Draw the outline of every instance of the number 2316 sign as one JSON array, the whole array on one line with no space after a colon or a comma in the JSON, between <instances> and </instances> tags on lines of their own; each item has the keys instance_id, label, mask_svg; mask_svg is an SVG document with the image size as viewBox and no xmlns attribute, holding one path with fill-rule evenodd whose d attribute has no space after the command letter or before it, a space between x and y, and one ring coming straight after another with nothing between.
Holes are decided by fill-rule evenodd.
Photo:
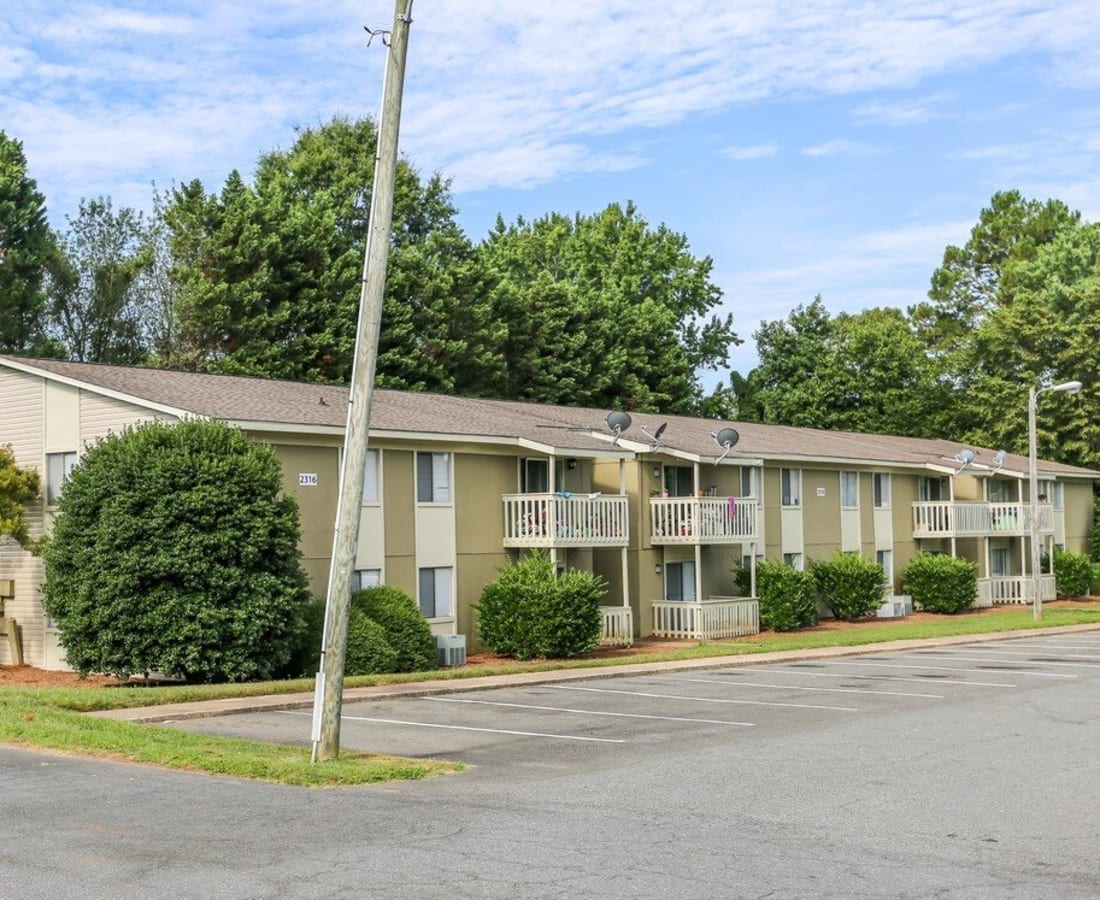
<instances>
[{"instance_id":1,"label":"number 2316 sign","mask_svg":"<svg viewBox=\"0 0 1100 900\"><path fill-rule=\"evenodd\" d=\"M318 475L315 473L299 473L299 479L298 483L300 487L316 487L318 484Z\"/></svg>"}]
</instances>

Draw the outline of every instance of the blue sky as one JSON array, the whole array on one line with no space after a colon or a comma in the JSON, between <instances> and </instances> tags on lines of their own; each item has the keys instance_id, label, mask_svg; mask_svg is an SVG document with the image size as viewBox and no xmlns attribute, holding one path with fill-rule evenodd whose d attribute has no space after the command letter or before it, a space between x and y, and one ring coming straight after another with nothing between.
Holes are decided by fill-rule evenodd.
<instances>
[{"instance_id":1,"label":"blue sky","mask_svg":"<svg viewBox=\"0 0 1100 900\"><path fill-rule=\"evenodd\" d=\"M633 200L646 220L686 233L696 255L708 255L744 344L731 353L731 367L745 372L756 362L752 334L762 320L778 319L819 293L832 313L919 302L947 243L961 243L995 191L1016 188L1031 198L1059 198L1095 222L1100 207L1100 6L1092 0L930 0L924 3L754 0L641 3L631 0L524 2L513 0L414 0L401 139L402 151L418 168L451 176L461 224L477 240L497 218L597 211L611 202ZM384 51L367 43L363 26L386 27L392 22L392 0L102 2L23 0L0 11L0 128L20 140L57 226L83 197L110 195L116 203L148 208L152 181L161 187L198 177L215 190L233 167L248 175L261 152L293 143L293 126L377 113Z\"/></svg>"}]
</instances>

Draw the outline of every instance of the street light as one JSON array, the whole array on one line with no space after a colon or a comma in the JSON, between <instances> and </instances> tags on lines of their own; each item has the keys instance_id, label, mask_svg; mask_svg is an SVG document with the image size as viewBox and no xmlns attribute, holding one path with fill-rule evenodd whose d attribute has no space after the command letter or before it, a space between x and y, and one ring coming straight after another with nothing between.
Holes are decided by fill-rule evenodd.
<instances>
[{"instance_id":1,"label":"street light","mask_svg":"<svg viewBox=\"0 0 1100 900\"><path fill-rule=\"evenodd\" d=\"M1040 564L1038 498L1037 445L1037 400L1039 395L1046 392L1059 392L1076 393L1081 390L1082 382L1074 380L1056 385L1030 389L1028 406L1029 453L1030 536L1031 546L1031 570L1033 601L1033 617L1036 622L1042 619L1042 601L1040 593Z\"/></svg>"}]
</instances>

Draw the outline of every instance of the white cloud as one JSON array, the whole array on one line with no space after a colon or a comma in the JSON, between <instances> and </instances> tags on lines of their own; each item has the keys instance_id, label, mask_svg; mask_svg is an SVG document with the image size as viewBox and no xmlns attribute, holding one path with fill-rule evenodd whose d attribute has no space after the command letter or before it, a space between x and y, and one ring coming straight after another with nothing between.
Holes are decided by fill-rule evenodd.
<instances>
[{"instance_id":1,"label":"white cloud","mask_svg":"<svg viewBox=\"0 0 1100 900\"><path fill-rule=\"evenodd\" d=\"M846 139L832 139L817 145L804 148L801 152L805 156L812 158L837 157L863 157L877 155L883 151L867 143Z\"/></svg>"},{"instance_id":2,"label":"white cloud","mask_svg":"<svg viewBox=\"0 0 1100 900\"><path fill-rule=\"evenodd\" d=\"M907 99L897 98L873 101L859 105L852 111L853 119L859 124L884 124L892 126L907 126L923 124L944 116L941 108L951 99L950 95L942 93L924 97Z\"/></svg>"},{"instance_id":3,"label":"white cloud","mask_svg":"<svg viewBox=\"0 0 1100 900\"><path fill-rule=\"evenodd\" d=\"M773 156L780 150L776 144L756 144L744 146L730 146L721 151L721 156L737 161L750 161Z\"/></svg>"}]
</instances>

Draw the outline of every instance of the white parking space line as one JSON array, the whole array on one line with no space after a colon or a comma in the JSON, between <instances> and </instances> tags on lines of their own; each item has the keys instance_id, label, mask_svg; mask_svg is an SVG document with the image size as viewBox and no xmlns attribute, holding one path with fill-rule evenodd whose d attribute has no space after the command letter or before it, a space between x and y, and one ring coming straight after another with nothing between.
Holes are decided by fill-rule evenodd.
<instances>
[{"instance_id":1,"label":"white parking space line","mask_svg":"<svg viewBox=\"0 0 1100 900\"><path fill-rule=\"evenodd\" d=\"M1048 643L1044 642L1019 640L1014 639L1005 641L999 641L994 644L981 646L981 651L998 649L1002 647L1011 648L1024 648L1090 651L1092 656L1100 657L1100 646L1068 643Z\"/></svg>"},{"instance_id":2,"label":"white parking space line","mask_svg":"<svg viewBox=\"0 0 1100 900\"><path fill-rule=\"evenodd\" d=\"M866 675L847 673L827 673L802 669L790 669L768 668L767 672L780 674L803 675L813 677L854 679L878 681L896 681L908 683L916 682L940 685L958 685L1003 688L1016 688L1016 684L1000 682L986 682L967 680L956 680L937 677L925 677L913 675L902 676L882 675ZM821 662L814 665L831 665L827 662ZM843 665L843 663L833 663L833 665Z\"/></svg>"},{"instance_id":3,"label":"white parking space line","mask_svg":"<svg viewBox=\"0 0 1100 900\"><path fill-rule=\"evenodd\" d=\"M887 663L861 662L843 662L842 665L878 668L932 670L981 674L986 675L990 674L988 669L976 669L945 666ZM1016 676L1023 676L1057 678L1077 678L1077 676L1060 673L1049 673L1017 669L1013 669L1011 675ZM1003 660L991 660L995 662L1006 662ZM969 661L961 657L959 661Z\"/></svg>"},{"instance_id":4,"label":"white parking space line","mask_svg":"<svg viewBox=\"0 0 1100 900\"><path fill-rule=\"evenodd\" d=\"M557 712L583 715L602 716L692 723L746 727L755 727L755 723L685 717L666 716L597 711L495 701L441 697L422 697L418 699L438 702L476 704L503 707Z\"/></svg>"},{"instance_id":5,"label":"white parking space line","mask_svg":"<svg viewBox=\"0 0 1100 900\"><path fill-rule=\"evenodd\" d=\"M938 699L944 699L943 695L927 693L891 691L857 688L829 688L776 684L717 678L710 679L690 678L676 678L670 675L667 680L704 684L732 685L755 688L778 689L792 691L843 693L892 696L917 698Z\"/></svg>"},{"instance_id":6,"label":"white parking space line","mask_svg":"<svg viewBox=\"0 0 1100 900\"><path fill-rule=\"evenodd\" d=\"M634 696L661 699L679 700L693 702L717 703L728 704L794 708L849 712L858 712L859 708L748 700L742 700L723 698L706 698L635 691L561 685L548 685L554 689L576 691Z\"/></svg>"},{"instance_id":7,"label":"white parking space line","mask_svg":"<svg viewBox=\"0 0 1100 900\"><path fill-rule=\"evenodd\" d=\"M1021 664L1039 666L1054 666L1079 668L1100 669L1100 663L1079 663L1045 660L1038 662L1026 662L1022 660L1018 661L1013 657L973 657L959 656L949 649L945 650L929 650L919 651L920 655L943 656L949 656L953 659L966 662L981 662L1007 664L1011 663L1015 665ZM1042 673L1026 670L1021 674L1035 675L1044 674L1050 677L1077 677L1077 676L1062 674Z\"/></svg>"},{"instance_id":8,"label":"white parking space line","mask_svg":"<svg viewBox=\"0 0 1100 900\"><path fill-rule=\"evenodd\" d=\"M995 648L982 648L980 653L1000 654L1012 658L1022 656L1054 656L1058 658L1092 660L1100 663L1100 654L1084 654L1068 652L1046 647L999 647ZM1035 662L1045 662L1048 660L1044 659ZM931 650L919 652L936 652Z\"/></svg>"},{"instance_id":9,"label":"white parking space line","mask_svg":"<svg viewBox=\"0 0 1100 900\"><path fill-rule=\"evenodd\" d=\"M356 721L404 726L466 731L553 739L623 744L628 742L623 739L612 739L562 734L545 733L455 725L436 723L427 723L393 719L341 715L341 721ZM280 712L291 715L312 715L312 713L285 710Z\"/></svg>"}]
</instances>

